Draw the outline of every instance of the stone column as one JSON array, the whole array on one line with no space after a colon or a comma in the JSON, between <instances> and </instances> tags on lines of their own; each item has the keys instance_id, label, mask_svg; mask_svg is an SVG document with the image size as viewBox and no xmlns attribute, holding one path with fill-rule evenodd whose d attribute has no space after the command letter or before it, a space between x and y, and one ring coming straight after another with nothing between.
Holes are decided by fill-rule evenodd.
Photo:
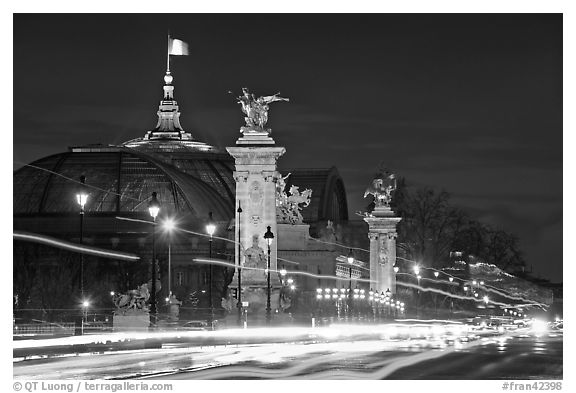
<instances>
[{"instance_id":1,"label":"stone column","mask_svg":"<svg viewBox=\"0 0 576 393\"><path fill-rule=\"evenodd\" d=\"M371 285L374 290L380 293L389 289L392 293L396 293L396 279L394 269L396 261L396 227L402 218L395 216L391 209L387 206L382 206L375 209L369 217L363 218L369 224L370 254L370 279L374 281Z\"/></svg>"},{"instance_id":2,"label":"stone column","mask_svg":"<svg viewBox=\"0 0 576 393\"><path fill-rule=\"evenodd\" d=\"M280 284L277 271L277 250L278 232L276 220L276 180L281 176L277 169L277 159L285 153L285 147L276 147L273 140L265 133L259 133L251 132L238 139L235 147L227 147L227 151L235 160L235 168L234 177L236 181L236 212L239 206L243 209L239 221L235 227L235 238L237 242L239 230L241 238L242 252L252 248L258 254L258 249L262 249L267 260L267 243L263 237L269 225L275 237L271 245L271 286L273 290L271 305L272 310L278 308L278 290ZM253 312L261 313L266 301L266 276L262 270L243 269L242 278L243 300L250 302L249 309ZM254 263L254 259L247 258L245 253L241 259L238 253L238 249L236 245L235 260L236 266L242 261L244 266ZM230 286L234 288L237 284L238 269Z\"/></svg>"},{"instance_id":3,"label":"stone column","mask_svg":"<svg viewBox=\"0 0 576 393\"><path fill-rule=\"evenodd\" d=\"M380 293L379 289L379 281L380 271L378 263L372 263L372 257L373 255L377 256L379 252L379 234L370 232L369 231L368 235L370 242L370 278L372 281L370 284L370 288Z\"/></svg>"}]
</instances>

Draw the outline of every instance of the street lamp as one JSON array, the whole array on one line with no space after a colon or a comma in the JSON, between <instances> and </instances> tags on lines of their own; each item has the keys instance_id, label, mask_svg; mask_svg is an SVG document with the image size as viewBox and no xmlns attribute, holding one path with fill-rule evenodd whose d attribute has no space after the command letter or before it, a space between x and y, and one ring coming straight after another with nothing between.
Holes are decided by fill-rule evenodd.
<instances>
[{"instance_id":1,"label":"street lamp","mask_svg":"<svg viewBox=\"0 0 576 393\"><path fill-rule=\"evenodd\" d=\"M394 266L394 268L393 269L396 274L399 272L399 267L398 266Z\"/></svg>"},{"instance_id":2,"label":"street lamp","mask_svg":"<svg viewBox=\"0 0 576 393\"><path fill-rule=\"evenodd\" d=\"M417 281L417 305L416 310L417 318L421 317L420 316L420 281L421 277L419 268L417 265L414 269L416 275Z\"/></svg>"},{"instance_id":3,"label":"street lamp","mask_svg":"<svg viewBox=\"0 0 576 393\"><path fill-rule=\"evenodd\" d=\"M170 298L172 294L171 289L171 247L170 234L173 229L175 229L175 223L173 219L169 218L167 218L164 222L163 224L164 228L168 233L168 299Z\"/></svg>"},{"instance_id":4,"label":"street lamp","mask_svg":"<svg viewBox=\"0 0 576 393\"><path fill-rule=\"evenodd\" d=\"M82 307L83 305L83 311L82 326L81 330L83 336L84 326L85 320L87 320L87 314L88 308L90 304L87 300L83 300Z\"/></svg>"},{"instance_id":5,"label":"street lamp","mask_svg":"<svg viewBox=\"0 0 576 393\"><path fill-rule=\"evenodd\" d=\"M242 300L241 294L242 296L241 276L242 272L242 267L241 236L241 227L240 216L242 212L242 209L240 205L240 201L238 201L238 210L237 208L238 218L236 223L238 230L238 281L237 296L238 302L237 300L238 318L238 325L241 326L242 324Z\"/></svg>"},{"instance_id":6,"label":"street lamp","mask_svg":"<svg viewBox=\"0 0 576 393\"><path fill-rule=\"evenodd\" d=\"M268 256L267 267L267 298L266 315L266 319L267 325L270 325L271 317L271 300L270 298L271 294L270 275L270 271L271 265L270 267L271 249L271 245L274 238L274 235L271 230L271 226L267 226L267 230L264 236L265 241L266 239L267 245Z\"/></svg>"},{"instance_id":7,"label":"street lamp","mask_svg":"<svg viewBox=\"0 0 576 393\"><path fill-rule=\"evenodd\" d=\"M209 298L210 316L210 324L213 329L213 311L212 288L212 279L213 281L212 272L212 260L211 262L212 254L212 245L213 235L216 229L216 226L213 220L212 212L209 212L209 220L206 226L206 231L210 237L209 240L209 257L210 261L209 268L209 287L208 294Z\"/></svg>"},{"instance_id":8,"label":"street lamp","mask_svg":"<svg viewBox=\"0 0 576 393\"><path fill-rule=\"evenodd\" d=\"M354 256L352 248L350 248L349 251L347 258L347 261L349 265L349 278L348 299L348 303L349 313L351 312L352 300L352 267L354 263Z\"/></svg>"},{"instance_id":9,"label":"street lamp","mask_svg":"<svg viewBox=\"0 0 576 393\"><path fill-rule=\"evenodd\" d=\"M152 246L151 275L152 275L150 305L150 312L152 316L151 324L155 324L157 315L156 294L156 266L155 243L155 233L156 219L159 213L160 209L160 204L157 198L157 193L152 191L152 196L148 206L150 215L153 219L154 223L152 229Z\"/></svg>"},{"instance_id":10,"label":"street lamp","mask_svg":"<svg viewBox=\"0 0 576 393\"><path fill-rule=\"evenodd\" d=\"M76 196L76 200L80 207L80 245L84 244L83 243L83 223L84 219L85 207L88 199L88 195L85 184L86 178L83 174L80 178L81 185ZM84 272L84 255L81 251L80 255L81 259L80 285L81 293L81 297L84 301L84 282L83 278Z\"/></svg>"},{"instance_id":11,"label":"street lamp","mask_svg":"<svg viewBox=\"0 0 576 393\"><path fill-rule=\"evenodd\" d=\"M438 278L439 274L439 273L440 272L436 271L432 274L434 274L435 278Z\"/></svg>"}]
</instances>

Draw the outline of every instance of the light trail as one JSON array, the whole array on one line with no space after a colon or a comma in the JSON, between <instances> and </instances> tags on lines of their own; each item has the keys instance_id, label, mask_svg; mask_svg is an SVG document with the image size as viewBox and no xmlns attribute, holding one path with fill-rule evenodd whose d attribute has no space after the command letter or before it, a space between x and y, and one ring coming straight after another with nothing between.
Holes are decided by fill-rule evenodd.
<instances>
[{"instance_id":1,"label":"light trail","mask_svg":"<svg viewBox=\"0 0 576 393\"><path fill-rule=\"evenodd\" d=\"M108 194L119 196L123 198L133 200L142 203L139 199L115 192L111 189L103 189L87 183L83 183L78 180L70 178L60 173L44 168L33 165L28 163L24 163L13 159L13 162L21 164L24 166L34 168L39 170L44 171L72 182L80 185L84 187L93 189ZM103 174L101 171L97 173Z\"/></svg>"},{"instance_id":2,"label":"light trail","mask_svg":"<svg viewBox=\"0 0 576 393\"><path fill-rule=\"evenodd\" d=\"M454 345L447 345L439 334L437 339L419 335L403 341L385 340L365 340L349 342L338 341L338 347L330 344L313 344L295 343L288 345L267 346L262 348L251 348L249 354L237 351L229 357L218 356L219 362L213 367L197 370L182 370L165 376L166 379L234 379L241 378L270 379L316 379L381 380L406 367L410 367L426 361L440 358L456 351L467 350L479 345L485 345L485 341L477 340L468 342L454 341ZM418 347L425 351L413 355L409 353L395 353L380 361L381 354ZM341 363L358 363L359 370L343 370ZM252 366L222 364L244 362L256 362L260 364ZM452 339L469 338L468 331L462 331L461 335ZM274 363L281 364L281 368L262 368ZM499 341L511 336L511 332L500 336ZM420 339L414 342L414 338Z\"/></svg>"},{"instance_id":3,"label":"light trail","mask_svg":"<svg viewBox=\"0 0 576 393\"><path fill-rule=\"evenodd\" d=\"M308 236L308 239L321 243L332 245L334 245L347 249L349 249L361 251L368 253L370 251L362 248L349 246L339 243L333 242L329 242L325 241L315 238Z\"/></svg>"},{"instance_id":4,"label":"light trail","mask_svg":"<svg viewBox=\"0 0 576 393\"><path fill-rule=\"evenodd\" d=\"M336 275L324 275L296 270L287 270L287 274L305 276L311 277L317 279L326 279L338 281L349 282L349 278L334 276ZM483 300L472 297L461 296L430 288L425 288L398 281L397 283L402 285L420 289L424 291L429 291L444 294L451 297L479 301ZM196 258L192 261L224 266L232 268L237 268L236 264L221 260ZM492 290L494 292L498 292L501 296L516 300L520 300L526 302L534 302L541 306L547 306L530 299L520 298L510 295L506 295L504 292ZM453 282L440 280L424 277L419 279L446 285L458 286L460 284ZM159 225L151 221L117 216L116 218L122 220L145 223L152 225ZM208 234L192 231L178 227L173 229L190 234L210 238ZM221 237L213 236L212 239L217 239L237 245L239 244L244 251L244 246L237 241ZM445 273L436 269L425 267L419 267L422 269L437 271L452 277L460 281L465 282L469 281ZM376 280L358 278L354 280L358 282L363 282L371 284L376 282ZM277 259L288 263L299 265L301 263L284 258L277 257ZM254 270L266 272L265 268L255 268L242 266L242 269L250 270ZM310 237L308 239L316 240L323 243L338 245L342 247L349 248L337 243L326 242ZM412 273L403 273L399 272L398 275L405 275L412 276ZM280 273L280 270L270 269L271 272ZM505 303L490 302L493 304L505 305ZM360 248L352 248L357 250L368 251ZM400 257L396 257L412 262L417 263Z\"/></svg>"},{"instance_id":5,"label":"light trail","mask_svg":"<svg viewBox=\"0 0 576 393\"><path fill-rule=\"evenodd\" d=\"M464 300L472 300L478 303L484 303L484 301L481 297L465 296L447 292L439 289L433 288L423 287L413 284L401 281L397 281L397 285L416 289L420 291L427 292L431 292L441 294L451 298L454 298ZM490 304L498 305L505 308L512 308L525 307L537 305L540 305L540 303L524 303L520 305L511 305L507 303L498 302L491 299L490 298L489 303Z\"/></svg>"},{"instance_id":6,"label":"light trail","mask_svg":"<svg viewBox=\"0 0 576 393\"><path fill-rule=\"evenodd\" d=\"M57 239L52 237L21 231L14 231L13 235L14 239L33 242L47 245L70 251L107 258L113 259L128 260L132 261L139 260L139 256L132 254L114 251L73 243Z\"/></svg>"},{"instance_id":7,"label":"light trail","mask_svg":"<svg viewBox=\"0 0 576 393\"><path fill-rule=\"evenodd\" d=\"M207 238L217 239L237 245L240 244L240 245L244 251L244 246L240 243L236 241L226 238L215 236L211 236L205 233L197 232L185 229L175 226L172 230L180 231L186 233ZM126 217L117 216L114 218L121 220L143 223L156 226L161 226L161 224L157 222L139 219L130 218Z\"/></svg>"}]
</instances>

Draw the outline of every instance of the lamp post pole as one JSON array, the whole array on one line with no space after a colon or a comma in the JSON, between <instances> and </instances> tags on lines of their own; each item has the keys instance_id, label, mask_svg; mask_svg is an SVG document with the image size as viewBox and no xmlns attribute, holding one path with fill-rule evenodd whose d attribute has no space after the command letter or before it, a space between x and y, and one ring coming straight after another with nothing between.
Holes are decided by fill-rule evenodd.
<instances>
[{"instance_id":1,"label":"lamp post pole","mask_svg":"<svg viewBox=\"0 0 576 393\"><path fill-rule=\"evenodd\" d=\"M210 325L212 329L214 328L213 324L214 320L213 307L212 293L213 279L212 272L213 274L212 263L212 247L213 235L216 229L213 219L212 212L209 212L209 221L206 227L206 230L210 237L209 240L209 257L210 261L209 270L209 288L208 292L210 312L209 316L210 320Z\"/></svg>"},{"instance_id":2,"label":"lamp post pole","mask_svg":"<svg viewBox=\"0 0 576 393\"><path fill-rule=\"evenodd\" d=\"M80 245L83 246L83 226L85 210L85 205L87 201L88 197L85 186L86 177L83 174L80 178L81 187L76 195L77 202L80 207L79 217L80 215L79 241ZM82 251L80 254L80 267L79 284L81 296L81 300L83 304L88 301L85 299L84 286L84 255ZM85 316L84 309L80 318L80 328L78 328L78 321L76 321L76 327L75 334L83 335L83 328Z\"/></svg>"},{"instance_id":3,"label":"lamp post pole","mask_svg":"<svg viewBox=\"0 0 576 393\"><path fill-rule=\"evenodd\" d=\"M86 177L83 175L80 177L81 187L77 195L76 194L77 201L80 206L80 224L79 241L80 245L83 245L83 226L85 210L85 205L87 201L88 196L86 191L85 186ZM84 294L84 278L83 280L84 272L84 254L80 253L81 262L80 267L80 284L81 298L83 302L85 301Z\"/></svg>"},{"instance_id":4,"label":"lamp post pole","mask_svg":"<svg viewBox=\"0 0 576 393\"><path fill-rule=\"evenodd\" d=\"M175 229L175 222L173 218L168 218L164 220L162 227L165 231L167 235L168 241L168 293L167 302L169 303L172 296L171 285L171 238L172 230Z\"/></svg>"},{"instance_id":5,"label":"lamp post pole","mask_svg":"<svg viewBox=\"0 0 576 393\"><path fill-rule=\"evenodd\" d=\"M156 265L155 242L155 235L156 219L160 210L160 205L157 198L157 193L153 191L151 200L149 204L149 210L150 214L153 219L152 236L152 249L151 272L152 281L151 284L150 308L151 318L151 327L155 327L157 320L156 290Z\"/></svg>"},{"instance_id":6,"label":"lamp post pole","mask_svg":"<svg viewBox=\"0 0 576 393\"><path fill-rule=\"evenodd\" d=\"M350 247L349 252L349 253L347 257L347 261L349 265L349 278L348 299L348 312L349 316L351 316L352 308L352 267L354 263L354 258L353 251Z\"/></svg>"},{"instance_id":7,"label":"lamp post pole","mask_svg":"<svg viewBox=\"0 0 576 393\"><path fill-rule=\"evenodd\" d=\"M420 271L419 266L415 266L414 269L415 274L417 279L417 292L416 309L416 313L418 319L420 316L420 279L421 277L419 273L420 273Z\"/></svg>"},{"instance_id":8,"label":"lamp post pole","mask_svg":"<svg viewBox=\"0 0 576 393\"><path fill-rule=\"evenodd\" d=\"M266 238L268 248L267 275L267 294L266 317L266 324L270 326L271 318L271 286L270 281L271 247L271 243L274 237L273 233L271 231L271 226L267 226L267 231L264 235L265 240Z\"/></svg>"},{"instance_id":9,"label":"lamp post pole","mask_svg":"<svg viewBox=\"0 0 576 393\"><path fill-rule=\"evenodd\" d=\"M237 299L238 321L238 325L241 326L242 324L242 288L241 283L242 267L241 240L241 225L240 220L242 209L239 201L239 206L237 210L238 216L237 222L238 228L238 280Z\"/></svg>"}]
</instances>

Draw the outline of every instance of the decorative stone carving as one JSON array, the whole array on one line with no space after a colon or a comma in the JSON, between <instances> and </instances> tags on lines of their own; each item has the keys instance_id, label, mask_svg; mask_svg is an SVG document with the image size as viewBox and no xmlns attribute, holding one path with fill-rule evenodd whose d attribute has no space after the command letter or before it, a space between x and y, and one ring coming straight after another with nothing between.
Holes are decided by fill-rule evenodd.
<instances>
[{"instance_id":1,"label":"decorative stone carving","mask_svg":"<svg viewBox=\"0 0 576 393\"><path fill-rule=\"evenodd\" d=\"M179 318L179 309L183 302L177 299L176 295L172 294L169 299L169 315L168 319L172 321L177 321Z\"/></svg>"},{"instance_id":2,"label":"decorative stone carving","mask_svg":"<svg viewBox=\"0 0 576 393\"><path fill-rule=\"evenodd\" d=\"M386 237L380 237L379 256L379 261L380 265L384 265L388 263L388 258L389 260L388 253L389 255L388 246L388 238Z\"/></svg>"},{"instance_id":3,"label":"decorative stone carving","mask_svg":"<svg viewBox=\"0 0 576 393\"><path fill-rule=\"evenodd\" d=\"M247 182L248 176L249 175L248 172L236 172L236 170L233 174L234 180L237 182Z\"/></svg>"},{"instance_id":4,"label":"decorative stone carving","mask_svg":"<svg viewBox=\"0 0 576 393\"><path fill-rule=\"evenodd\" d=\"M396 190L396 180L395 175L385 168L383 168L376 174L371 184L365 192L364 197L365 198L369 195L373 195L376 208L389 207L392 197L393 192Z\"/></svg>"},{"instance_id":5,"label":"decorative stone carving","mask_svg":"<svg viewBox=\"0 0 576 393\"><path fill-rule=\"evenodd\" d=\"M280 92L270 96L262 96L258 98L255 98L254 94L249 92L248 88L242 88L242 96L237 97L237 101L241 106L242 112L247 116L244 118L247 126L241 127L242 134L262 133L269 134L271 130L266 128L265 128L268 118L269 103L281 101L288 101L290 100L279 96Z\"/></svg>"},{"instance_id":6,"label":"decorative stone carving","mask_svg":"<svg viewBox=\"0 0 576 393\"><path fill-rule=\"evenodd\" d=\"M246 249L244 253L245 258L244 261L244 265L242 271L243 278L246 283L265 282L266 278L265 270L267 267L267 261L265 252L259 245L259 237L256 233L252 238L253 244L250 248Z\"/></svg>"},{"instance_id":7,"label":"decorative stone carving","mask_svg":"<svg viewBox=\"0 0 576 393\"><path fill-rule=\"evenodd\" d=\"M128 313L141 313L148 312L147 302L150 296L150 294L147 283L143 283L138 289L129 291L125 294L116 293L113 297L113 302L117 309L114 315L124 315Z\"/></svg>"},{"instance_id":8,"label":"decorative stone carving","mask_svg":"<svg viewBox=\"0 0 576 393\"><path fill-rule=\"evenodd\" d=\"M312 190L307 189L300 193L298 186L292 185L289 191L290 195L288 195L284 190L286 185L285 181L290 175L289 173L286 177L278 177L276 185L276 215L278 223L290 224L294 225L303 223L303 218L300 212L303 207L309 206ZM299 205L304 204L304 206Z\"/></svg>"}]
</instances>

